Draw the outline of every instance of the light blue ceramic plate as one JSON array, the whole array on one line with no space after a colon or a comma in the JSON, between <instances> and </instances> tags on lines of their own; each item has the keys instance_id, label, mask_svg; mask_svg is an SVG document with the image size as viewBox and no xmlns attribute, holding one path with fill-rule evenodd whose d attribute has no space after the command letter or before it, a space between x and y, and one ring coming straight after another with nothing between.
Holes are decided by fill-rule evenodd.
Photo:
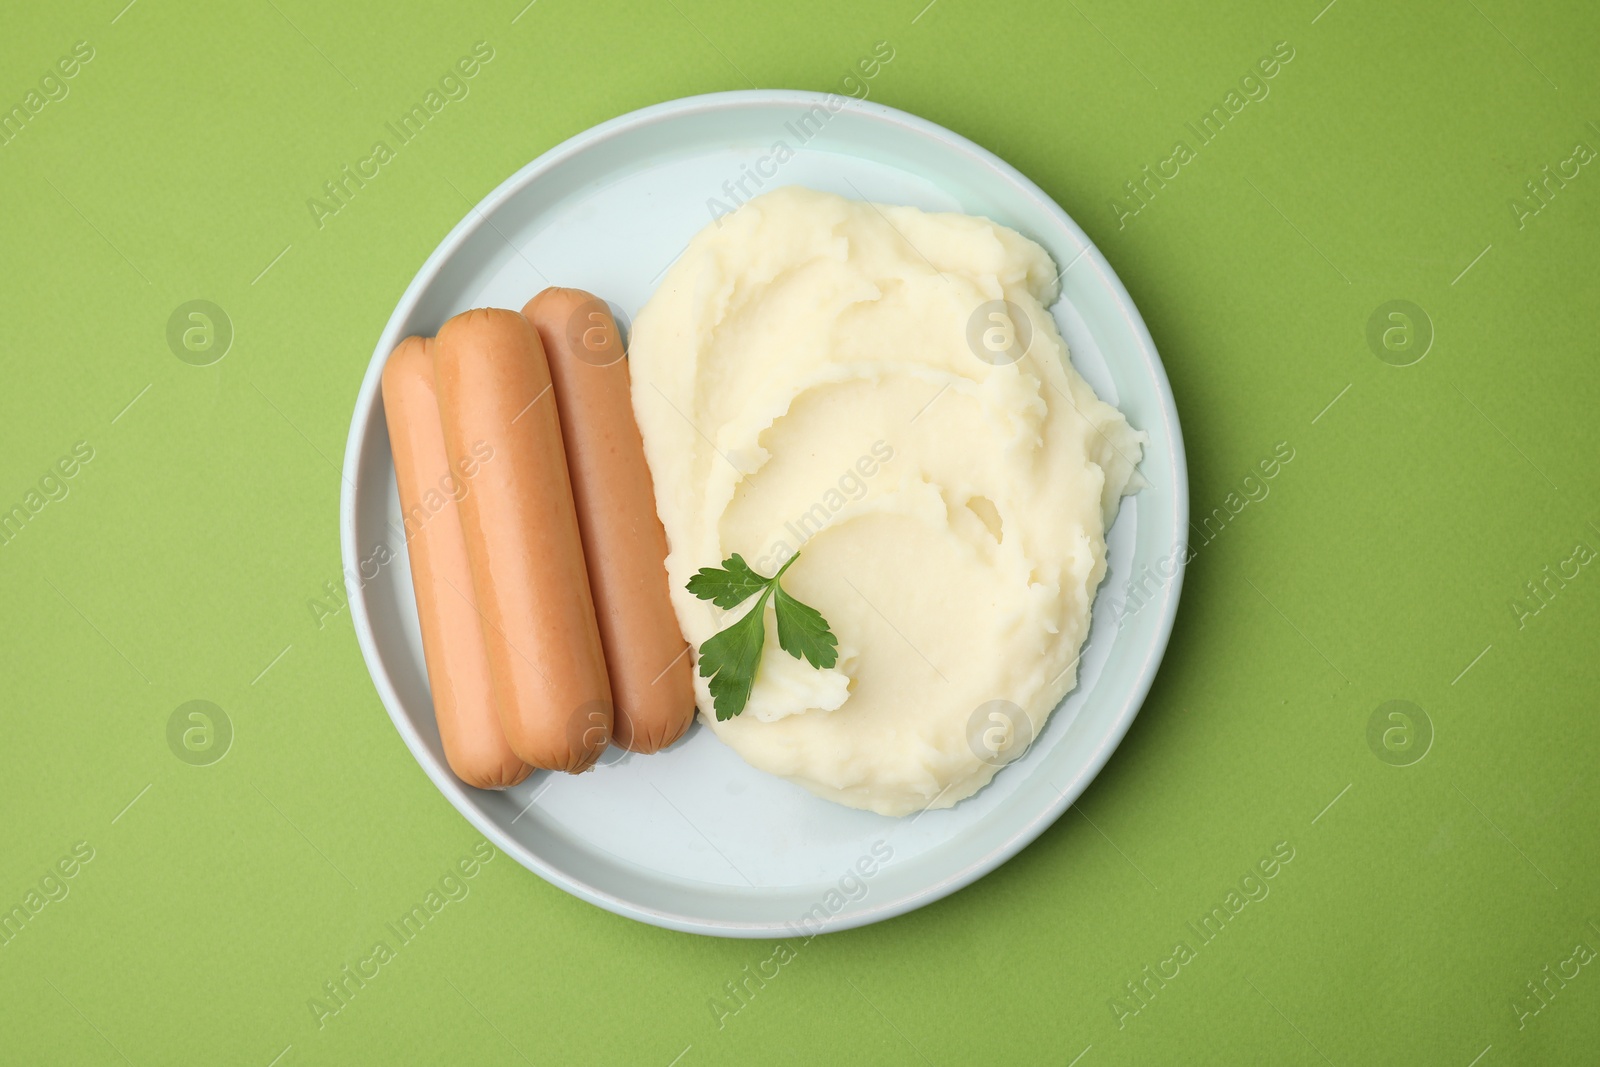
<instances>
[{"instance_id":1,"label":"light blue ceramic plate","mask_svg":"<svg viewBox=\"0 0 1600 1067\"><path fill-rule=\"evenodd\" d=\"M402 737L439 790L492 842L550 883L617 914L670 928L723 936L772 937L854 927L904 913L964 887L1008 859L1040 834L1077 798L1123 737L1149 688L1169 637L1181 585L1188 506L1184 453L1170 386L1141 317L1108 264L1075 223L1032 182L984 149L932 123L886 107L803 91L750 91L699 96L650 107L597 126L542 155L494 190L443 241L411 282L378 341L356 403L344 466L341 543L355 628L375 685ZM461 785L444 762L426 680L379 386L385 356L408 333L431 334L456 311L487 305L516 309L546 284L581 287L604 295L631 319L669 266L732 188L746 194L797 183L855 198L988 216L1039 241L1064 269L1064 297L1052 310L1082 375L1151 439L1141 470L1149 486L1126 500L1109 539L1110 573L1095 604L1093 628L1080 665L1080 681L1024 758L1002 770L989 787L953 808L896 820L838 806L751 768L701 725L665 754L622 758L580 778L539 773L512 791L484 792ZM774 147L780 140L795 155L779 166ZM1124 589L1137 576L1144 591L1131 599Z\"/></svg>"}]
</instances>

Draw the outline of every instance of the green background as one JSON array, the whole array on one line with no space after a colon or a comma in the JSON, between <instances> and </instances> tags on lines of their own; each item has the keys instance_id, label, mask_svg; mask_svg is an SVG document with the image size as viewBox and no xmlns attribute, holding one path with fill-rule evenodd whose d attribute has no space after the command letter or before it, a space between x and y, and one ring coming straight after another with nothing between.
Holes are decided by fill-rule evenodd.
<instances>
[{"instance_id":1,"label":"green background","mask_svg":"<svg viewBox=\"0 0 1600 1067\"><path fill-rule=\"evenodd\" d=\"M0 1061L20 1063L729 1063L1592 1063L1600 1036L1600 969L1574 947L1600 948L1595 692L1600 575L1593 563L1533 601L1523 585L1600 542L1596 444L1600 167L1588 163L1534 214L1525 183L1600 140L1600 10L1592 4L1310 2L756 5L687 0L356 6L281 0L228 4L104 0L6 12L0 43L0 106L9 110L81 39L96 54L0 153L5 388L0 391L0 509L17 505L80 440L94 455L0 552L5 767L0 793L0 909L16 906L78 841L95 854L0 952ZM379 705L347 617L323 586L339 584L338 471L355 393L380 329L418 265L471 204L532 157L598 121L676 96L753 86L831 89L881 40L895 49L870 97L949 126L1008 159L1055 197L1101 247L1142 309L1170 374L1185 429L1195 518L1223 506L1282 441L1295 456L1192 562L1166 663L1130 735L1079 804L1011 863L955 896L896 920L814 940L721 1027L708 1003L775 946L688 936L633 923L575 900L502 857L322 1029L306 1004L480 840L422 775ZM318 229L305 202L480 39L496 58L347 208ZM1113 201L1283 41L1295 56L1224 130L1120 228ZM223 307L236 335L224 359L200 368L176 359L165 337L173 309L198 298ZM199 698L223 708L235 733L225 759L204 767L178 760L166 732L175 708ZM1435 336L1420 363L1393 367L1367 344L1368 319L1391 299L1417 304ZM1295 856L1212 944L1187 930L1281 841ZM1123 988L1182 939L1197 956L1139 1009ZM1412 735L1368 744L1368 720L1386 700L1412 701ZM1570 959L1579 973L1537 1001L1526 988Z\"/></svg>"}]
</instances>

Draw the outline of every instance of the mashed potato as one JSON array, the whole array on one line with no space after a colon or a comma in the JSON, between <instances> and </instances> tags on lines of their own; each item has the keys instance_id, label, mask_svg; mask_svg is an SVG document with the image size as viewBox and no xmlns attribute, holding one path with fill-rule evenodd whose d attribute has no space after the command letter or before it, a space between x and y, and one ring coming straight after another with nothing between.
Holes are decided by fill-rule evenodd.
<instances>
[{"instance_id":1,"label":"mashed potato","mask_svg":"<svg viewBox=\"0 0 1600 1067\"><path fill-rule=\"evenodd\" d=\"M698 233L636 320L631 346L632 396L670 549L666 562L675 608L685 636L696 649L754 603L725 612L685 591L689 576L737 552L766 576L799 550L783 586L826 616L840 644L836 667L819 671L779 650L768 605L768 637L749 705L739 717L717 723L705 678L695 678L705 723L751 764L839 803L892 816L953 804L979 790L1007 760L1020 754L1076 680L1076 663L1105 566L1104 533L1129 485L1145 439L1075 373L1048 311L1058 294L1057 269L1042 247L986 219L864 203L792 186L760 196Z\"/></svg>"}]
</instances>

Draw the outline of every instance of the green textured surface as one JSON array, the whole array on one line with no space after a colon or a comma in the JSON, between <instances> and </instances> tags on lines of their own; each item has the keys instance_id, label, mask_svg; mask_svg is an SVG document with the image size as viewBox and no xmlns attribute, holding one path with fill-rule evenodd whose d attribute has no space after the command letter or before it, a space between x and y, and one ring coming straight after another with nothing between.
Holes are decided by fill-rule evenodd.
<instances>
[{"instance_id":1,"label":"green textured surface","mask_svg":"<svg viewBox=\"0 0 1600 1067\"><path fill-rule=\"evenodd\" d=\"M1599 1032L1600 877L1594 700L1600 568L1575 562L1600 548L1596 352L1600 168L1587 162L1534 213L1526 182L1600 146L1600 10L1589 4L1307 2L1143 5L829 4L478 2L396 12L285 0L216 5L112 1L6 13L0 44L0 109L17 105L79 40L95 54L0 150L6 389L0 392L0 509L20 504L76 442L94 453L1 548L5 769L0 795L0 908L23 907L59 859L93 851L0 946L0 1061L28 1064L468 1062L745 1063L1592 1063ZM559 140L627 110L688 94L753 86L832 89L882 39L896 56L870 83L871 98L941 122L1002 155L1049 191L1099 244L1144 312L1172 379L1186 435L1195 519L1260 493L1196 552L1166 663L1127 740L1075 810L996 874L916 914L803 944L735 1013L725 990L779 950L650 929L576 901L499 855L324 1026L307 1006L479 842L416 766L378 703L345 612L321 620L310 605L340 573L336 519L347 420L375 338L414 270L473 201ZM347 208L317 227L305 202L480 40L495 57ZM237 334L221 361L197 368L168 350L168 316L195 298L220 304ZM201 767L176 759L166 731L176 708L198 698L222 707L235 732L225 759ZM1367 346L1368 318L1391 299L1421 306L1436 337L1420 363L1392 367ZM1420 706L1435 735L1421 760L1368 744L1368 720L1390 699ZM1189 128L1282 41L1294 56L1203 148ZM1277 845L1294 856L1210 943L1190 928ZM1122 226L1110 202L1181 139L1195 155ZM1194 955L1141 1001L1125 990L1182 941ZM1295 457L1265 484L1245 478L1282 443ZM1533 600L1524 586L1571 559L1579 571Z\"/></svg>"}]
</instances>

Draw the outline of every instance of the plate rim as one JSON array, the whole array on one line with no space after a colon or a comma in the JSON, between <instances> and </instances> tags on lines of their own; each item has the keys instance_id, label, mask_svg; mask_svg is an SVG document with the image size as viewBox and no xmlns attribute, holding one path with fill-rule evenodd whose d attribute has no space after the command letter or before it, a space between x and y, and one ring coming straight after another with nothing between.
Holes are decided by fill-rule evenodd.
<instances>
[{"instance_id":1,"label":"plate rim","mask_svg":"<svg viewBox=\"0 0 1600 1067\"><path fill-rule=\"evenodd\" d=\"M501 851L549 883L582 900L628 918L687 933L725 937L764 938L797 934L792 921L713 921L643 905L594 886L553 865L506 834L465 795L466 788L431 751L403 711L400 697L379 653L362 586L350 578L360 573L356 529L359 471L364 459L362 444L376 415L383 363L422 293L434 282L443 266L495 211L539 176L620 133L690 113L756 107L796 106L804 108L840 99L852 110L965 154L1009 183L1082 244L1079 256L1089 262L1104 281L1138 346L1155 384L1173 477L1174 547L1185 546L1190 499L1185 446L1169 378L1142 316L1115 271L1086 233L1042 188L1000 157L965 137L934 122L884 104L812 90L752 89L693 95L650 105L599 123L551 147L498 184L455 224L424 262L405 289L380 334L357 394L343 460L339 518L341 563L351 617L364 662L385 709L414 758L452 806ZM1080 797L1124 739L1151 688L1170 640L1187 566L1187 551L1177 554L1176 574L1162 587L1154 633L1121 708L1091 756L1064 789L1052 782L1060 796L977 859L916 891L830 918L819 932L830 933L867 925L910 912L955 892L1004 864L1036 839Z\"/></svg>"}]
</instances>

